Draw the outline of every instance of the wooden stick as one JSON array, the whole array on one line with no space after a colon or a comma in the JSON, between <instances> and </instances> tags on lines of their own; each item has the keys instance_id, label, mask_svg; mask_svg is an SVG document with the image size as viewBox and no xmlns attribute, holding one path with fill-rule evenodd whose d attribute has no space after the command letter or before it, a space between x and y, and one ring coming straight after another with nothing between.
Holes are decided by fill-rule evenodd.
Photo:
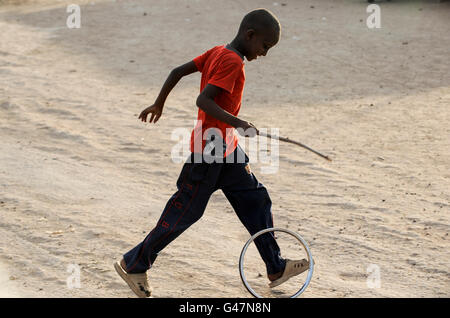
<instances>
[{"instance_id":1,"label":"wooden stick","mask_svg":"<svg viewBox=\"0 0 450 318\"><path fill-rule=\"evenodd\" d=\"M320 153L301 143L290 139L285 137L275 136L273 136L267 133L261 132L258 133L258 134L265 137L278 139L282 141L290 143L295 144L304 148L324 158L329 161L332 161L329 157Z\"/></svg>"}]
</instances>

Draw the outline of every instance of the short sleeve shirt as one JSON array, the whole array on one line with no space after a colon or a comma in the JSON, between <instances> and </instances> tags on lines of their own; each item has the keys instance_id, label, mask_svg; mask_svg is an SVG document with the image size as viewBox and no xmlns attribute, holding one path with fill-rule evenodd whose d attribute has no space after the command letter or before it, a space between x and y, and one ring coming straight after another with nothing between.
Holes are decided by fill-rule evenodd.
<instances>
[{"instance_id":1,"label":"short sleeve shirt","mask_svg":"<svg viewBox=\"0 0 450 318\"><path fill-rule=\"evenodd\" d=\"M193 60L198 69L202 74L201 78L200 93L209 84L217 86L223 89L215 99L216 104L236 117L240 110L245 80L245 75L243 57L237 52L228 46L222 45L213 48L207 51ZM206 114L203 110L199 109L197 121L196 125L191 135L191 152L202 153L206 144L205 131L210 128L214 128L218 130L225 142L227 148L224 152L224 156L231 154L235 149L238 143L238 138L236 130L231 126L212 117Z\"/></svg>"}]
</instances>

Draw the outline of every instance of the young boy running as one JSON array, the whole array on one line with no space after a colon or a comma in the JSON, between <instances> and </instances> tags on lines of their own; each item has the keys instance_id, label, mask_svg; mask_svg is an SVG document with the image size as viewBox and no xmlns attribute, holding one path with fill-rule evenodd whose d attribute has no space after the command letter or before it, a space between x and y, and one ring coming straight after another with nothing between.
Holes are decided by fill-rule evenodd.
<instances>
[{"instance_id":1,"label":"young boy running","mask_svg":"<svg viewBox=\"0 0 450 318\"><path fill-rule=\"evenodd\" d=\"M266 189L256 178L250 170L247 156L239 145L236 129L244 136L253 137L259 132L254 125L237 117L240 109L245 79L244 66L244 57L249 61L256 60L258 56L265 56L270 48L278 43L280 35L280 25L276 17L266 9L257 9L249 13L243 18L236 36L231 43L214 47L191 61L172 70L164 84L154 104L142 111L139 117L144 123L150 113L149 123L156 123L161 116L166 98L181 78L198 71L202 73L200 92L196 102L198 108L198 121L191 135L191 154L183 167L177 182L178 191L170 198L156 226L141 243L123 255L122 259L114 264L116 270L138 297L150 297L151 291L148 283L147 270L151 267L160 251L202 216L210 197L214 191L221 189L231 204L240 220L251 235L264 229L273 227L270 198ZM307 270L309 263L304 259L298 261L283 259L273 233L267 233L255 239L255 244L266 266L270 287L278 286L290 278ZM217 145L218 139L221 146L210 148L211 144ZM212 156L223 160L207 160ZM212 131L215 138L207 136Z\"/></svg>"}]
</instances>

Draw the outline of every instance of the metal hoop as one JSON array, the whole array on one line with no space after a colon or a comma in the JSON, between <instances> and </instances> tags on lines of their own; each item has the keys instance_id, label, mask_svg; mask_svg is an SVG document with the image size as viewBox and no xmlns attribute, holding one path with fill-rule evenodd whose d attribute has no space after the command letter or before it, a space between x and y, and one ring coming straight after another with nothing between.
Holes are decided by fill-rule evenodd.
<instances>
[{"instance_id":1,"label":"metal hoop","mask_svg":"<svg viewBox=\"0 0 450 318\"><path fill-rule=\"evenodd\" d=\"M299 241L306 251L308 256L309 265L308 274L305 282L301 288L296 293L288 298L295 298L305 291L311 280L313 274L314 264L313 258L309 248L307 244L303 238L298 234L292 231L286 229L278 228L270 228L259 231L255 234L248 240L244 246L240 255L239 264L239 268L241 279L246 288L254 297L259 298L264 298L256 293L251 287L248 283L245 277L243 267L243 263L245 254L249 245L259 236L268 232L273 232L278 231L287 233L295 237Z\"/></svg>"}]
</instances>

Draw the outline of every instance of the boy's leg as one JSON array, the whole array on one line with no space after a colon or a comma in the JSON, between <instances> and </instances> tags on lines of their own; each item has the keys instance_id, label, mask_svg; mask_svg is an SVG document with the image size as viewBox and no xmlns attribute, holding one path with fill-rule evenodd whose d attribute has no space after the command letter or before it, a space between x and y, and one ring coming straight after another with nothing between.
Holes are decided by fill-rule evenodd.
<instances>
[{"instance_id":1,"label":"boy's leg","mask_svg":"<svg viewBox=\"0 0 450 318\"><path fill-rule=\"evenodd\" d=\"M245 156L245 163L225 163L218 182L218 186L222 190L234 209L240 220L249 232L252 235L264 229L273 227L273 222L271 208L272 203L265 187L260 183L249 169L247 156ZM280 249L271 231L258 237L254 242L265 264L269 275L276 274L284 271L285 265L285 261L280 254ZM235 152L242 152L239 146Z\"/></svg>"},{"instance_id":2,"label":"boy's leg","mask_svg":"<svg viewBox=\"0 0 450 318\"><path fill-rule=\"evenodd\" d=\"M127 272L132 273L142 273L149 269L155 260L159 252L191 225L200 219L206 207L208 201L215 188L215 184L221 168L220 164L194 163L185 163L178 179L177 184L178 190L169 200L156 226L147 236L144 241L139 244L124 255L124 259Z\"/></svg>"}]
</instances>

